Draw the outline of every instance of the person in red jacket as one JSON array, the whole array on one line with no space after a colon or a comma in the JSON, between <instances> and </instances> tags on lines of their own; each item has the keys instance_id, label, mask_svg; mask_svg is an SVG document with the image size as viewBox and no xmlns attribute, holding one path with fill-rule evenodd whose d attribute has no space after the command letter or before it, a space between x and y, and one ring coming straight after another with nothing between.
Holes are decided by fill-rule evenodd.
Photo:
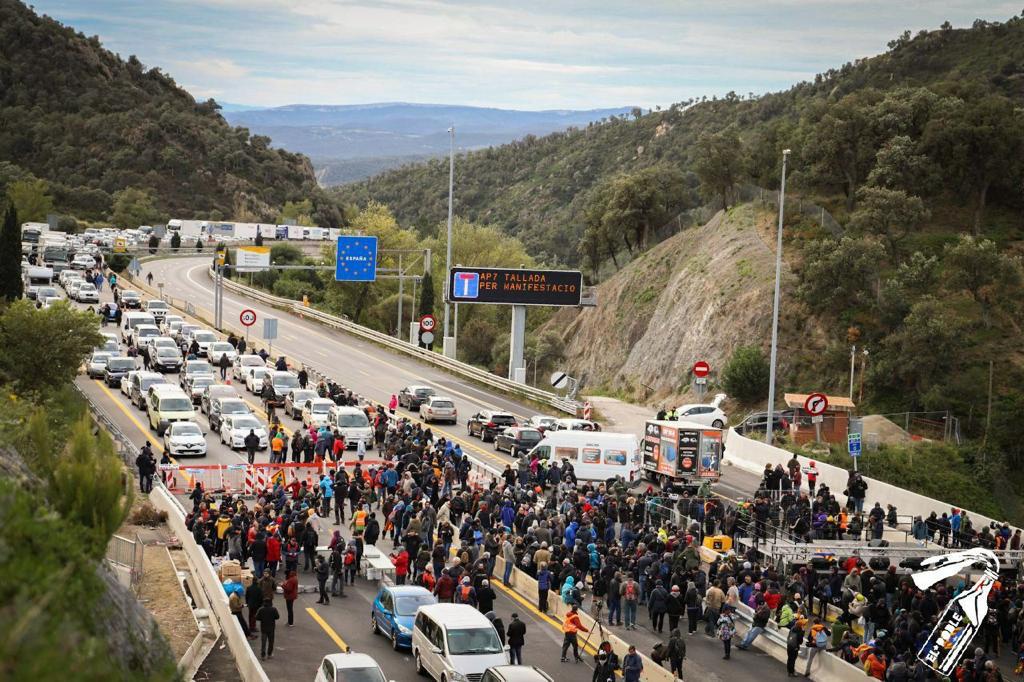
<instances>
[{"instance_id":1,"label":"person in red jacket","mask_svg":"<svg viewBox=\"0 0 1024 682\"><path fill-rule=\"evenodd\" d=\"M435 587L433 591L439 602L446 603L452 603L455 590L455 582L451 577L447 568L443 568L440 576L437 580Z\"/></svg>"},{"instance_id":2,"label":"person in red jacket","mask_svg":"<svg viewBox=\"0 0 1024 682\"><path fill-rule=\"evenodd\" d=\"M281 540L276 530L267 538L267 568L271 576L276 577L276 572L281 560L282 554Z\"/></svg>"},{"instance_id":3,"label":"person in red jacket","mask_svg":"<svg viewBox=\"0 0 1024 682\"><path fill-rule=\"evenodd\" d=\"M395 568L396 584L400 585L404 585L409 571L409 565L410 559L407 550L403 548L396 557L393 553L390 558Z\"/></svg>"},{"instance_id":4,"label":"person in red jacket","mask_svg":"<svg viewBox=\"0 0 1024 682\"><path fill-rule=\"evenodd\" d=\"M288 619L287 626L294 627L294 617L293 606L298 594L298 581L294 569L287 572L287 577L281 584L281 586L286 604Z\"/></svg>"}]
</instances>

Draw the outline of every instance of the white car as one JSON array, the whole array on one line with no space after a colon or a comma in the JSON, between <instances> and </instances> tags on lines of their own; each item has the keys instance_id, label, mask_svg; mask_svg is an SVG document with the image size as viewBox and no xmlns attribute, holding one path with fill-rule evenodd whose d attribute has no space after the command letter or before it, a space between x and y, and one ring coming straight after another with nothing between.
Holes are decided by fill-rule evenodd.
<instances>
[{"instance_id":1,"label":"white car","mask_svg":"<svg viewBox=\"0 0 1024 682\"><path fill-rule=\"evenodd\" d=\"M79 303L99 303L99 294L94 284L86 282L84 282L76 288L76 298Z\"/></svg>"},{"instance_id":2,"label":"white car","mask_svg":"<svg viewBox=\"0 0 1024 682\"><path fill-rule=\"evenodd\" d=\"M206 351L207 357L214 366L219 367L221 358L226 355L232 364L237 356L237 350L228 342L218 341L209 345Z\"/></svg>"},{"instance_id":3,"label":"white car","mask_svg":"<svg viewBox=\"0 0 1024 682\"><path fill-rule=\"evenodd\" d=\"M538 430L542 433L549 429L553 429L558 418L556 417L544 415L533 415L528 421L527 425Z\"/></svg>"},{"instance_id":4,"label":"white car","mask_svg":"<svg viewBox=\"0 0 1024 682\"><path fill-rule=\"evenodd\" d=\"M96 262L94 257L86 254L81 254L75 256L71 262L70 266L72 269L80 271L89 269L95 267Z\"/></svg>"},{"instance_id":5,"label":"white car","mask_svg":"<svg viewBox=\"0 0 1024 682\"><path fill-rule=\"evenodd\" d=\"M265 367L265 363L259 355L251 354L236 355L233 362L232 377L238 381L245 381L249 369L256 367Z\"/></svg>"},{"instance_id":6,"label":"white car","mask_svg":"<svg viewBox=\"0 0 1024 682\"><path fill-rule=\"evenodd\" d=\"M726 397L726 394L717 394L710 404L689 404L681 406L676 409L676 419L694 422L716 428L724 428L728 421L728 417L719 406Z\"/></svg>"},{"instance_id":7,"label":"white car","mask_svg":"<svg viewBox=\"0 0 1024 682\"><path fill-rule=\"evenodd\" d=\"M241 449L245 447L244 440L253 430L260 440L259 450L267 449L269 443L267 429L259 419L251 414L223 415L220 430L220 441L232 449Z\"/></svg>"},{"instance_id":8,"label":"white car","mask_svg":"<svg viewBox=\"0 0 1024 682\"><path fill-rule=\"evenodd\" d=\"M170 312L170 306L165 301L159 300L150 300L146 302L145 311L151 314L158 323Z\"/></svg>"},{"instance_id":9,"label":"white car","mask_svg":"<svg viewBox=\"0 0 1024 682\"><path fill-rule=\"evenodd\" d=\"M154 336L146 339L145 352L152 362L157 349L162 348L169 348L177 351L179 348L174 339L166 336Z\"/></svg>"},{"instance_id":10,"label":"white car","mask_svg":"<svg viewBox=\"0 0 1024 682\"><path fill-rule=\"evenodd\" d=\"M453 399L445 396L440 396L432 395L419 405L419 417L426 423L430 423L440 421L450 421L451 424L456 424L458 414Z\"/></svg>"},{"instance_id":11,"label":"white car","mask_svg":"<svg viewBox=\"0 0 1024 682\"><path fill-rule=\"evenodd\" d=\"M84 281L84 276L82 272L66 269L59 274L58 279L59 284L66 290L67 290L73 281Z\"/></svg>"},{"instance_id":12,"label":"white car","mask_svg":"<svg viewBox=\"0 0 1024 682\"><path fill-rule=\"evenodd\" d=\"M131 387L134 377L138 372L138 370L128 373L121 382L120 386L120 390L123 395L130 398L131 394Z\"/></svg>"},{"instance_id":13,"label":"white car","mask_svg":"<svg viewBox=\"0 0 1024 682\"><path fill-rule=\"evenodd\" d=\"M103 351L101 352L93 352L87 363L87 374L89 378L102 378L108 361L114 354Z\"/></svg>"},{"instance_id":14,"label":"white car","mask_svg":"<svg viewBox=\"0 0 1024 682\"><path fill-rule=\"evenodd\" d=\"M171 456L179 457L184 456L205 456L207 452L207 443L200 427L194 421L172 422L165 431L163 439L165 451Z\"/></svg>"},{"instance_id":15,"label":"white car","mask_svg":"<svg viewBox=\"0 0 1024 682\"><path fill-rule=\"evenodd\" d=\"M322 398L307 399L303 405L301 416L303 426L307 427L311 425L319 426L323 424L328 424L330 420L330 410L336 406L333 400Z\"/></svg>"},{"instance_id":16,"label":"white car","mask_svg":"<svg viewBox=\"0 0 1024 682\"><path fill-rule=\"evenodd\" d=\"M380 667L372 657L366 654L349 652L345 653L328 654L324 657L317 671L314 682L387 682L385 677Z\"/></svg>"},{"instance_id":17,"label":"white car","mask_svg":"<svg viewBox=\"0 0 1024 682\"><path fill-rule=\"evenodd\" d=\"M191 347L193 340L198 344L199 350L198 355L202 357L207 355L209 347L214 343L218 341L217 335L210 331L201 329L193 332L187 340L187 347Z\"/></svg>"},{"instance_id":18,"label":"white car","mask_svg":"<svg viewBox=\"0 0 1024 682\"><path fill-rule=\"evenodd\" d=\"M59 303L63 300L59 297L46 297L42 302L41 306L43 309L47 309Z\"/></svg>"},{"instance_id":19,"label":"white car","mask_svg":"<svg viewBox=\"0 0 1024 682\"><path fill-rule=\"evenodd\" d=\"M84 279L73 279L65 288L69 299L77 300L77 292L80 287L85 284Z\"/></svg>"},{"instance_id":20,"label":"white car","mask_svg":"<svg viewBox=\"0 0 1024 682\"><path fill-rule=\"evenodd\" d=\"M262 389L264 378L270 374L271 370L265 367L252 367L247 372L245 379L245 384L248 391L254 394L258 394Z\"/></svg>"},{"instance_id":21,"label":"white car","mask_svg":"<svg viewBox=\"0 0 1024 682\"><path fill-rule=\"evenodd\" d=\"M152 340L160 337L160 333L159 329L156 325L144 324L139 324L132 330L131 341L137 348L145 348L148 343Z\"/></svg>"},{"instance_id":22,"label":"white car","mask_svg":"<svg viewBox=\"0 0 1024 682\"><path fill-rule=\"evenodd\" d=\"M184 319L179 315L165 314L160 322L161 330L166 336L173 336L175 331L184 323Z\"/></svg>"}]
</instances>

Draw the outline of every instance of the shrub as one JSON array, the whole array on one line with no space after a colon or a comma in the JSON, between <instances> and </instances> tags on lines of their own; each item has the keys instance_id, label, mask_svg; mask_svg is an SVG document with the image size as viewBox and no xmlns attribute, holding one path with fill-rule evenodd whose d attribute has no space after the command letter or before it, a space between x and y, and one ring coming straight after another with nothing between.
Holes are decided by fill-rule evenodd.
<instances>
[{"instance_id":1,"label":"shrub","mask_svg":"<svg viewBox=\"0 0 1024 682\"><path fill-rule=\"evenodd\" d=\"M767 395L770 371L768 360L760 349L754 346L741 346L735 350L722 372L722 386L730 397L744 404L751 405L761 400Z\"/></svg>"}]
</instances>

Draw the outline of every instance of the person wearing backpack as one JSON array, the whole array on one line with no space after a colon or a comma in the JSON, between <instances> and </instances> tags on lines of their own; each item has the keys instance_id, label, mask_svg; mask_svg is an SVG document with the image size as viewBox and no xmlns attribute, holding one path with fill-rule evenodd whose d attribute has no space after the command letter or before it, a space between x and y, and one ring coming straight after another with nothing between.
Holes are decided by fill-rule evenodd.
<instances>
[{"instance_id":1,"label":"person wearing backpack","mask_svg":"<svg viewBox=\"0 0 1024 682\"><path fill-rule=\"evenodd\" d=\"M622 601L624 613L624 626L626 630L636 630L636 617L639 600L640 587L631 574L629 574L620 586L619 590Z\"/></svg>"},{"instance_id":2,"label":"person wearing backpack","mask_svg":"<svg viewBox=\"0 0 1024 682\"><path fill-rule=\"evenodd\" d=\"M816 616L813 620L807 636L808 656L804 676L809 677L812 664L814 659L818 653L826 651L828 647L831 632L824 624L820 618Z\"/></svg>"},{"instance_id":3,"label":"person wearing backpack","mask_svg":"<svg viewBox=\"0 0 1024 682\"><path fill-rule=\"evenodd\" d=\"M724 650L723 660L729 660L731 652L731 641L735 633L735 625L732 614L733 608L727 604L722 607L721 613L716 623L718 638L722 641Z\"/></svg>"},{"instance_id":4,"label":"person wearing backpack","mask_svg":"<svg viewBox=\"0 0 1024 682\"><path fill-rule=\"evenodd\" d=\"M683 661L686 656L686 645L679 630L673 628L668 642L667 655L670 662L670 669L677 679L683 679Z\"/></svg>"},{"instance_id":5,"label":"person wearing backpack","mask_svg":"<svg viewBox=\"0 0 1024 682\"><path fill-rule=\"evenodd\" d=\"M804 619L794 620L791 626L787 639L787 677L796 677L795 665L803 639L804 627Z\"/></svg>"}]
</instances>

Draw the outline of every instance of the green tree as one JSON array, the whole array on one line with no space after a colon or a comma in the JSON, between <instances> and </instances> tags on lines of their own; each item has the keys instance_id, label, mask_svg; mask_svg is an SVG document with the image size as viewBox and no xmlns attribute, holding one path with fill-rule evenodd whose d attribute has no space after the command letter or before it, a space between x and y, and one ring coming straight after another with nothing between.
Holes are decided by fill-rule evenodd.
<instances>
[{"instance_id":1,"label":"green tree","mask_svg":"<svg viewBox=\"0 0 1024 682\"><path fill-rule=\"evenodd\" d=\"M271 247L270 256L272 263L278 265L293 265L302 264L304 260L304 255L302 250L293 244L281 243L283 244L275 244Z\"/></svg>"},{"instance_id":2,"label":"green tree","mask_svg":"<svg viewBox=\"0 0 1024 682\"><path fill-rule=\"evenodd\" d=\"M54 209L54 200L49 194L48 183L40 179L27 179L11 183L7 189L7 193L13 206L17 209L17 215L25 222L34 222L45 221L47 217Z\"/></svg>"},{"instance_id":3,"label":"green tree","mask_svg":"<svg viewBox=\"0 0 1024 682\"><path fill-rule=\"evenodd\" d=\"M919 153L917 144L909 135L897 135L886 141L878 150L874 166L866 178L869 185L896 190L904 190L910 194L918 194L929 193L935 185L935 172L934 165L926 154Z\"/></svg>"},{"instance_id":4,"label":"green tree","mask_svg":"<svg viewBox=\"0 0 1024 682\"><path fill-rule=\"evenodd\" d=\"M434 291L433 278L430 272L428 271L424 273L421 283L419 306L419 315L421 316L429 314L433 314L434 306Z\"/></svg>"},{"instance_id":5,"label":"green tree","mask_svg":"<svg viewBox=\"0 0 1024 682\"><path fill-rule=\"evenodd\" d=\"M277 216L277 224L283 224L309 226L313 226L312 215L314 211L313 202L309 199L305 199L299 202L291 201L286 202Z\"/></svg>"},{"instance_id":6,"label":"green tree","mask_svg":"<svg viewBox=\"0 0 1024 682\"><path fill-rule=\"evenodd\" d=\"M64 518L77 523L92 533L98 542L92 543L100 556L104 550L104 544L125 519L131 506L132 494L125 495L121 462L115 453L111 436L103 429L93 436L91 419L86 415L74 427L65 453L58 461L51 477L51 503Z\"/></svg>"},{"instance_id":7,"label":"green tree","mask_svg":"<svg viewBox=\"0 0 1024 682\"><path fill-rule=\"evenodd\" d=\"M21 395L42 396L74 380L81 365L93 349L103 341L99 333L99 318L94 314L76 311L64 303L39 311L27 299L19 299L10 304L0 317L0 346L5 350L0 356L0 373ZM28 358L43 358L46 362L27 362Z\"/></svg>"},{"instance_id":8,"label":"green tree","mask_svg":"<svg viewBox=\"0 0 1024 682\"><path fill-rule=\"evenodd\" d=\"M722 385L728 395L745 405L753 405L765 399L768 392L770 369L768 361L763 351L755 346L741 346L735 349L722 371Z\"/></svg>"},{"instance_id":9,"label":"green tree","mask_svg":"<svg viewBox=\"0 0 1024 682\"><path fill-rule=\"evenodd\" d=\"M3 225L0 229L0 298L9 302L19 299L23 292L23 282L21 270L21 233L16 206L12 205L6 209Z\"/></svg>"},{"instance_id":10,"label":"green tree","mask_svg":"<svg viewBox=\"0 0 1024 682\"><path fill-rule=\"evenodd\" d=\"M858 192L859 204L857 210L851 215L850 228L863 234L876 234L885 239L891 257L898 260L898 249L901 241L922 222L929 218L930 214L919 197L908 195L905 191L878 187L863 187Z\"/></svg>"},{"instance_id":11,"label":"green tree","mask_svg":"<svg viewBox=\"0 0 1024 682\"><path fill-rule=\"evenodd\" d=\"M142 225L149 224L157 220L160 215L154 204L153 194L146 190L134 187L130 187L114 193L113 201L112 221L120 228L136 228Z\"/></svg>"},{"instance_id":12,"label":"green tree","mask_svg":"<svg viewBox=\"0 0 1024 682\"><path fill-rule=\"evenodd\" d=\"M736 186L742 174L746 160L744 156L744 148L735 126L731 126L717 133L703 135L698 139L695 150L694 170L701 183L701 191L706 197L718 199L723 210L728 209Z\"/></svg>"},{"instance_id":13,"label":"green tree","mask_svg":"<svg viewBox=\"0 0 1024 682\"><path fill-rule=\"evenodd\" d=\"M870 302L878 284L882 261L885 255L885 247L874 237L855 238L845 236L840 240L827 239L807 244L804 253L804 266L800 272L801 282L798 289L799 296L812 308L819 311L846 311Z\"/></svg>"},{"instance_id":14,"label":"green tree","mask_svg":"<svg viewBox=\"0 0 1024 682\"><path fill-rule=\"evenodd\" d=\"M1024 145L1024 117L1011 99L997 95L963 99L945 98L926 127L922 141L925 148L941 165L948 187L972 199L974 203L973 233L979 236L989 190L994 184L1011 182L1019 173Z\"/></svg>"},{"instance_id":15,"label":"green tree","mask_svg":"<svg viewBox=\"0 0 1024 682\"><path fill-rule=\"evenodd\" d=\"M973 300L981 306L985 325L991 325L991 312L999 304L1011 310L1019 305L1023 276L1020 260L1001 252L993 241L962 234L955 243L946 246L943 261L946 287L952 290L966 290Z\"/></svg>"},{"instance_id":16,"label":"green tree","mask_svg":"<svg viewBox=\"0 0 1024 682\"><path fill-rule=\"evenodd\" d=\"M170 240L170 245L173 251L177 252L180 248L181 244L181 238L179 232L175 231Z\"/></svg>"},{"instance_id":17,"label":"green tree","mask_svg":"<svg viewBox=\"0 0 1024 682\"><path fill-rule=\"evenodd\" d=\"M894 273L882 283L882 307L890 323L894 326L898 325L909 312L914 303L925 295L935 294L939 286L940 266L937 256L926 256L917 250L904 262L900 264Z\"/></svg>"}]
</instances>

